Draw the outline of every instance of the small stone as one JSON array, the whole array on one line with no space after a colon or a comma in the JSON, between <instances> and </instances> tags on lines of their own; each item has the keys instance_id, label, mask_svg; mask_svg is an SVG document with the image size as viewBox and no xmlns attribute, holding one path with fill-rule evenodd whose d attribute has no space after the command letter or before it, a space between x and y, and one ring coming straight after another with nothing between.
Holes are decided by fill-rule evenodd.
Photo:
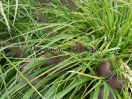
<instances>
[{"instance_id":1,"label":"small stone","mask_svg":"<svg viewBox=\"0 0 132 99\"><path fill-rule=\"evenodd\" d=\"M112 77L108 79L106 77L106 81L109 86L115 89L122 88L124 87L122 86L124 86L127 84L127 80L123 77L117 75L113 75Z\"/></svg>"},{"instance_id":2,"label":"small stone","mask_svg":"<svg viewBox=\"0 0 132 99\"><path fill-rule=\"evenodd\" d=\"M107 61L102 62L100 66L99 67L99 75L104 77L107 76L111 71L112 73L112 62L109 60L105 60Z\"/></svg>"},{"instance_id":3,"label":"small stone","mask_svg":"<svg viewBox=\"0 0 132 99\"><path fill-rule=\"evenodd\" d=\"M101 86L100 89L98 97L98 99L103 99L104 95L106 95L106 93L104 91L104 86ZM109 94L108 99L113 99L113 97L110 91Z\"/></svg>"}]
</instances>

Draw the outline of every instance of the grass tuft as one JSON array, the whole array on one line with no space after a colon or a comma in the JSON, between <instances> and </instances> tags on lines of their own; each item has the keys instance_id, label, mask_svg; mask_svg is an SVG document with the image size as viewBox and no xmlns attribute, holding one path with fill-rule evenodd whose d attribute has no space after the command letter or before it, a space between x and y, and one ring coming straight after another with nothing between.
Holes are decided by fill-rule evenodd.
<instances>
[{"instance_id":1,"label":"grass tuft","mask_svg":"<svg viewBox=\"0 0 132 99\"><path fill-rule=\"evenodd\" d=\"M0 84L0 95L1 99L41 99L95 99L106 99L110 98L115 99L131 99L132 87L132 69L132 57L131 59L132 53L131 48L132 40L132 16L132 4L131 0L87 0L79 0L81 1L67 0L19 0L21 1L0 0L0 10L1 14L0 19ZM107 60L111 60L113 68L110 73L110 74L105 77L100 77L98 69L101 63ZM120 85L115 82L109 82L114 80L117 81L114 77L119 77L119 80L123 81L123 85L119 88L113 88L110 84L112 83L120 87Z\"/></svg>"}]
</instances>

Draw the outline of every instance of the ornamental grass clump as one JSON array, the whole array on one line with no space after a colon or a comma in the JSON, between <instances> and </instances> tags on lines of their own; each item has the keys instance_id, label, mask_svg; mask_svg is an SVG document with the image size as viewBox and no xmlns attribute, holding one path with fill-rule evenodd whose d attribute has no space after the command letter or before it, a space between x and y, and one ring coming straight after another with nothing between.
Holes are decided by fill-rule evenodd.
<instances>
[{"instance_id":1,"label":"ornamental grass clump","mask_svg":"<svg viewBox=\"0 0 132 99\"><path fill-rule=\"evenodd\" d=\"M0 79L0 98L3 99L49 99L118 99L131 99L132 87L132 59L131 57L132 53L131 49L132 39L132 28L131 30L132 22L132 0L21 0L11 1L1 0L0 5ZM115 82L121 81L120 85ZM115 86L118 85L118 88ZM103 64L103 68L101 67ZM111 82L116 81L113 83Z\"/></svg>"}]
</instances>

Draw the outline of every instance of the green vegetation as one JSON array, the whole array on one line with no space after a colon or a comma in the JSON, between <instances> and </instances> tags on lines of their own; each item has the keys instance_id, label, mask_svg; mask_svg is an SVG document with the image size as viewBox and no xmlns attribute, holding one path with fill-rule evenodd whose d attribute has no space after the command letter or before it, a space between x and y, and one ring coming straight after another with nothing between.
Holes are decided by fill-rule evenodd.
<instances>
[{"instance_id":1,"label":"green vegetation","mask_svg":"<svg viewBox=\"0 0 132 99\"><path fill-rule=\"evenodd\" d=\"M104 99L108 99L109 93L114 97L111 99L131 99L132 85L132 44L132 4L131 0L49 0L44 0L48 3L43 3L43 0L1 0L0 11L1 12L0 17L0 99L68 99L99 99L98 96L102 86L104 86ZM106 81L104 77L100 77L97 69L101 63L106 60L112 60L113 69L111 72L112 75L116 74L124 79L125 75L127 80L125 83L129 83L125 87L118 89L114 89L109 86Z\"/></svg>"}]
</instances>

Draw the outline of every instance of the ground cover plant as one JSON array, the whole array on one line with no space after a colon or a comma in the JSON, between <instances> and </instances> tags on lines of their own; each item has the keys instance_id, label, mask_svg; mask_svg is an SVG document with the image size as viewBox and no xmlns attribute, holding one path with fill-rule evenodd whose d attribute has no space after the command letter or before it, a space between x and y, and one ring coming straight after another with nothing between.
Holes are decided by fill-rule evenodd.
<instances>
[{"instance_id":1,"label":"ground cover plant","mask_svg":"<svg viewBox=\"0 0 132 99\"><path fill-rule=\"evenodd\" d=\"M0 75L0 99L69 99L132 99L132 70L132 28L132 4L131 0L18 0L14 1L8 0L1 0L0 5Z\"/></svg>"}]
</instances>

